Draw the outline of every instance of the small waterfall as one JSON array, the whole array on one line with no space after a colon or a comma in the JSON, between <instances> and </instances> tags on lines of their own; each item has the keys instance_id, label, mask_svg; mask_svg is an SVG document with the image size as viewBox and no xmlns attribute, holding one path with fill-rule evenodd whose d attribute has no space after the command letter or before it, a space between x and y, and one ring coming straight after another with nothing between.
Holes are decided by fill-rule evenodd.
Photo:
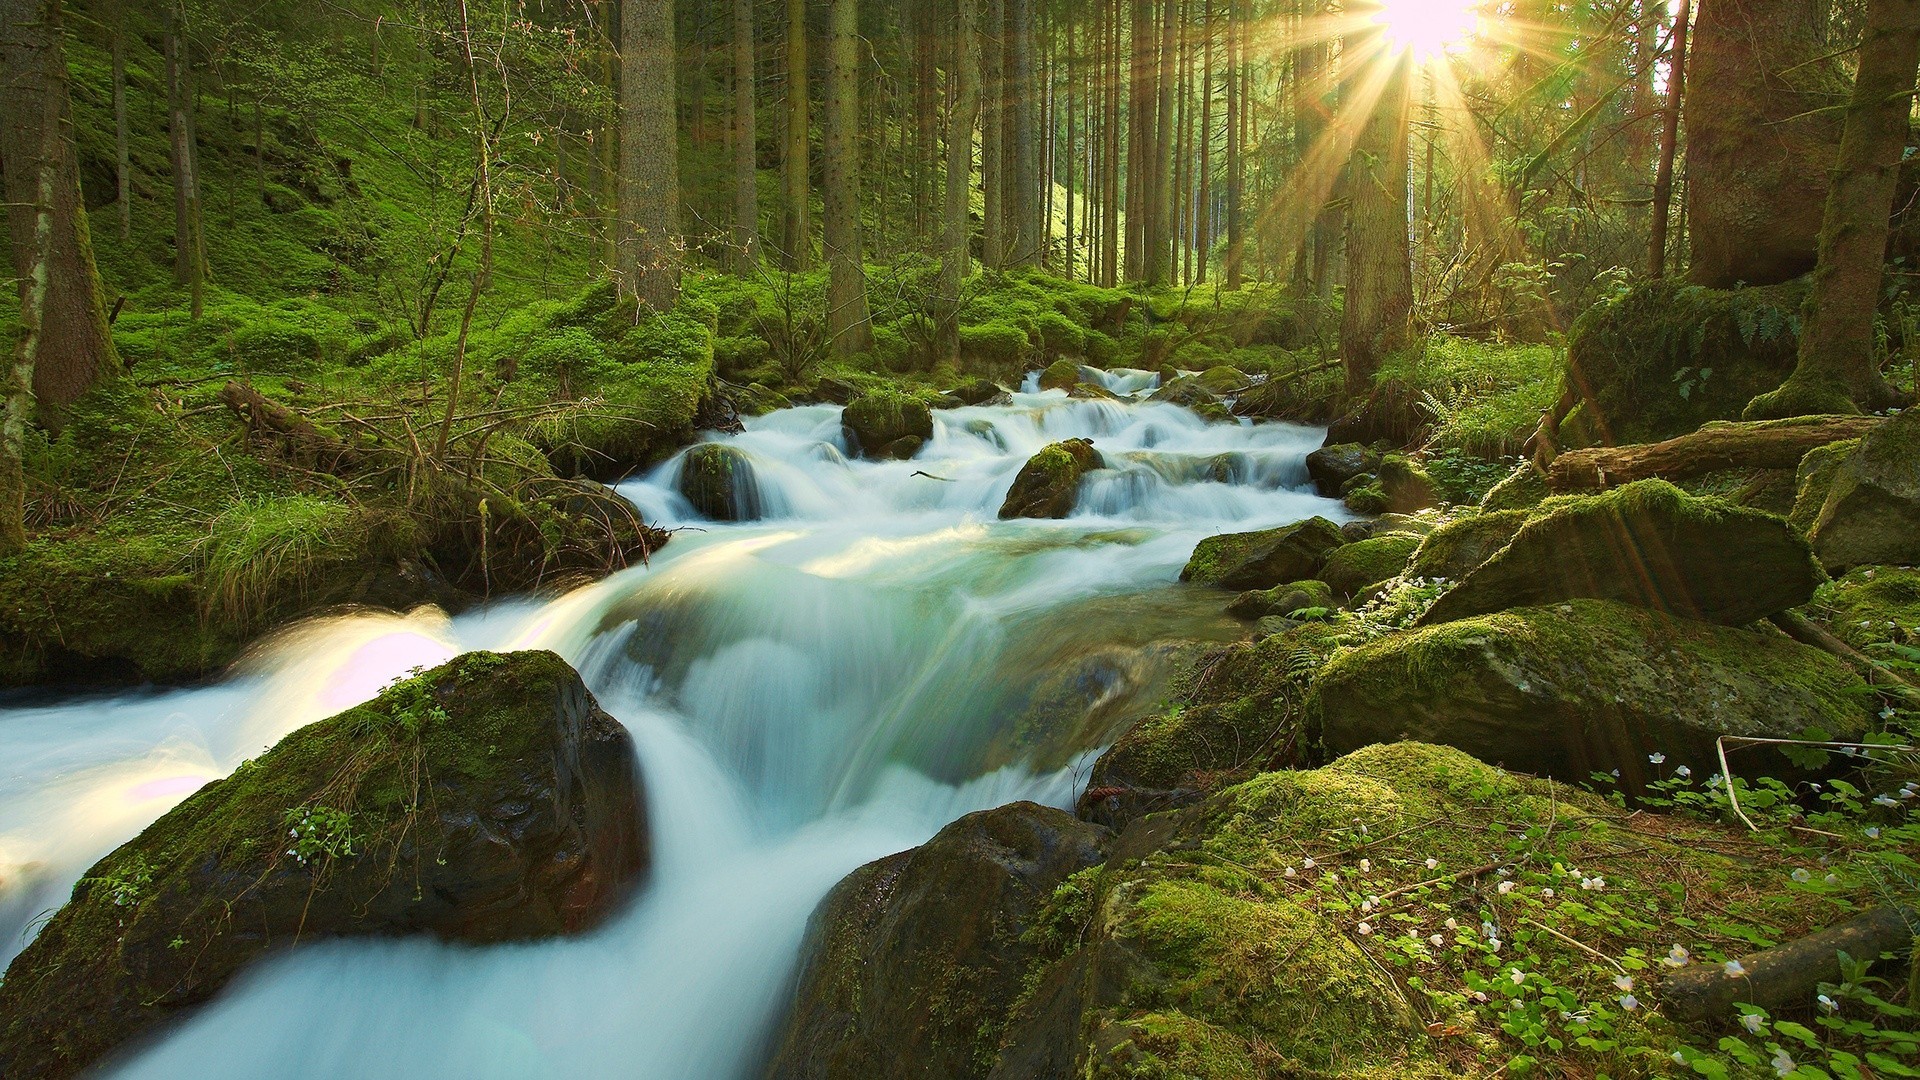
<instances>
[{"instance_id":1,"label":"small waterfall","mask_svg":"<svg viewBox=\"0 0 1920 1080\"><path fill-rule=\"evenodd\" d=\"M628 911L584 938L480 949L419 940L330 942L264 964L165 1040L118 1067L121 1077L631 1077L643 1080L727 1080L752 1075L818 897L858 864L921 842L959 815L1021 798L1069 806L1097 750L1162 691L1155 642L1233 637L1218 597L1174 583L1195 542L1211 533L1268 526L1341 509L1312 493L1303 464L1322 433L1288 425L1212 424L1167 403L1071 399L1057 391L1019 393L1011 404L936 411L934 438L909 462L849 459L834 406L802 406L750 420L744 433L714 439L747 466L759 520L714 521L683 494L684 455L618 488L651 519L681 532L653 561L547 603L506 603L450 619L434 611L321 619L266 642L225 682L190 689L0 702L8 771L0 780L0 933L8 956L92 862L189 794L296 727L369 697L389 679L471 648L550 647L576 664L609 711L634 731L647 782L657 864L646 894ZM1063 521L997 521L997 509L1025 459L1051 441L1091 437L1108 464L1084 480L1078 512ZM1151 372L1102 373L1114 394L1136 394L1158 383Z\"/></svg>"}]
</instances>

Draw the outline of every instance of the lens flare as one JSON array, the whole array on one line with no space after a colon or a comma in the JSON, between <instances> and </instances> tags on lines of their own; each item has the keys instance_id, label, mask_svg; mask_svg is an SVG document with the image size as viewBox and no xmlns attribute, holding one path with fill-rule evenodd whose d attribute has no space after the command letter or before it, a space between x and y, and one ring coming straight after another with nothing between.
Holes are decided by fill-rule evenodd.
<instances>
[{"instance_id":1,"label":"lens flare","mask_svg":"<svg viewBox=\"0 0 1920 1080\"><path fill-rule=\"evenodd\" d=\"M1373 18L1383 27L1388 42L1396 50L1405 50L1421 61L1432 60L1462 44L1479 29L1481 0L1380 0Z\"/></svg>"}]
</instances>

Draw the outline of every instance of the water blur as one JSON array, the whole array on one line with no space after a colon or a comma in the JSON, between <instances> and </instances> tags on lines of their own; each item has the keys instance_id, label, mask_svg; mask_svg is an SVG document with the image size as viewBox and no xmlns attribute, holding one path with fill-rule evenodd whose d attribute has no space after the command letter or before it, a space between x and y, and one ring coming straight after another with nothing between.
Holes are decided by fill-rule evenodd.
<instances>
[{"instance_id":1,"label":"water blur","mask_svg":"<svg viewBox=\"0 0 1920 1080\"><path fill-rule=\"evenodd\" d=\"M800 406L753 420L729 441L747 461L761 517L741 524L705 521L677 491L678 458L621 486L621 493L678 536L652 562L552 601L505 603L450 619L434 609L318 619L265 642L220 683L189 689L0 701L0 956L12 956L90 864L194 791L295 728L369 697L392 678L474 648L551 647L576 665L609 711L634 731L645 777L656 864L643 898L596 933L570 940L478 949L422 940L324 943L261 965L190 1022L117 1066L124 1077L630 1077L652 1080L716 1080L752 1074L781 1009L809 913L830 885L859 864L921 842L959 815L1018 799L1070 806L1097 750L1161 694L1178 643L1232 639L1219 596L1176 585L1178 571L1200 537L1341 511L1311 492L1303 462L1323 433L1289 425L1208 424L1185 408L1137 399L1158 385L1153 373L1086 371L1123 400L1080 400L1028 387L1009 404L937 411L934 436L911 462L850 460L835 406ZM1025 459L1050 442L1089 437L1109 466L1084 480L1079 511L1064 521L998 521L996 511Z\"/></svg>"}]
</instances>

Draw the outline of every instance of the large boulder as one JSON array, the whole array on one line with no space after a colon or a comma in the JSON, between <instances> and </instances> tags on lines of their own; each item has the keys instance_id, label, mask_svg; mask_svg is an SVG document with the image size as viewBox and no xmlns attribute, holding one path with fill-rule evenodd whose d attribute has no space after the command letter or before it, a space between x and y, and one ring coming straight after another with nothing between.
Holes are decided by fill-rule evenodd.
<instances>
[{"instance_id":1,"label":"large boulder","mask_svg":"<svg viewBox=\"0 0 1920 1080\"><path fill-rule=\"evenodd\" d=\"M454 941L485 943L549 937L590 928L616 909L640 881L649 861L644 806L631 737L594 702L576 672L551 652L472 653L388 689L373 701L298 730L227 778L211 783L90 869L66 904L12 963L0 988L0 1076L54 1078L82 1073L116 1047L176 1020L220 991L240 970L269 953L329 937L428 934Z\"/></svg>"},{"instance_id":2,"label":"large boulder","mask_svg":"<svg viewBox=\"0 0 1920 1080\"><path fill-rule=\"evenodd\" d=\"M1065 358L1056 360L1041 372L1038 383L1042 390L1056 389L1069 390L1081 382L1079 363Z\"/></svg>"},{"instance_id":3,"label":"large boulder","mask_svg":"<svg viewBox=\"0 0 1920 1080\"><path fill-rule=\"evenodd\" d=\"M1920 409L1909 409L1866 434L1835 470L1809 534L1817 554L1828 569L1838 573L1862 565L1907 565L1920 563Z\"/></svg>"},{"instance_id":4,"label":"large boulder","mask_svg":"<svg viewBox=\"0 0 1920 1080\"><path fill-rule=\"evenodd\" d=\"M1407 739L1452 745L1485 761L1573 782L1618 769L1622 783L1633 792L1683 764L1703 775L1718 770L1715 741L1721 735L1793 739L1811 728L1836 739L1857 739L1865 733L1867 688L1839 659L1780 635L1675 618L1628 604L1583 599L1511 611L1390 636L1336 657L1318 675L1310 708L1326 753L1338 755L1378 742ZM1747 750L1741 758L1757 775L1793 775L1800 771L1782 755ZM1653 768L1655 755L1664 755L1665 771Z\"/></svg>"},{"instance_id":5,"label":"large boulder","mask_svg":"<svg viewBox=\"0 0 1920 1080\"><path fill-rule=\"evenodd\" d=\"M1025 932L1058 887L1075 873L1103 862L1112 836L1107 830L1034 803L1016 803L960 818L923 846L866 865L844 879L821 903L810 924L792 1011L776 1035L774 1056L765 1074L770 1080L880 1080L934 1077L950 1080L982 1079L990 1071L1007 1016L1022 994L1022 980L1040 950Z\"/></svg>"},{"instance_id":6,"label":"large boulder","mask_svg":"<svg viewBox=\"0 0 1920 1080\"><path fill-rule=\"evenodd\" d=\"M1343 546L1329 556L1319 576L1337 595L1351 598L1369 586L1395 577L1405 569L1411 556L1421 544L1421 537L1407 534L1391 534Z\"/></svg>"},{"instance_id":7,"label":"large boulder","mask_svg":"<svg viewBox=\"0 0 1920 1080\"><path fill-rule=\"evenodd\" d=\"M1582 597L1617 600L1690 618L1731 625L1749 623L1807 602L1823 577L1806 540L1779 517L1710 498L1690 496L1662 480L1646 480L1595 496L1551 499L1501 550L1468 574L1420 618L1423 626L1511 609Z\"/></svg>"},{"instance_id":8,"label":"large boulder","mask_svg":"<svg viewBox=\"0 0 1920 1080\"><path fill-rule=\"evenodd\" d=\"M1181 574L1181 581L1241 591L1269 588L1279 584L1316 577L1330 554L1346 542L1339 526L1325 518L1315 517L1294 524L1261 531L1218 535L1200 541Z\"/></svg>"},{"instance_id":9,"label":"large boulder","mask_svg":"<svg viewBox=\"0 0 1920 1080\"><path fill-rule=\"evenodd\" d=\"M1415 552L1407 568L1408 576L1418 578L1458 581L1506 546L1532 515L1525 510L1466 512L1430 533Z\"/></svg>"},{"instance_id":10,"label":"large boulder","mask_svg":"<svg viewBox=\"0 0 1920 1080\"><path fill-rule=\"evenodd\" d=\"M1104 467L1103 459L1090 440L1077 438L1049 445L1029 459L1019 472L998 513L999 518L1066 518L1076 507L1081 480L1088 473Z\"/></svg>"},{"instance_id":11,"label":"large boulder","mask_svg":"<svg viewBox=\"0 0 1920 1080\"><path fill-rule=\"evenodd\" d=\"M919 399L896 391L882 390L863 393L848 404L842 411L842 429L849 446L860 456L875 459L904 459L912 457L933 436L933 422L930 407Z\"/></svg>"},{"instance_id":12,"label":"large boulder","mask_svg":"<svg viewBox=\"0 0 1920 1080\"><path fill-rule=\"evenodd\" d=\"M1307 455L1306 464L1310 476L1321 494L1330 498L1339 497L1348 482L1361 475L1375 473L1382 459L1379 454L1359 443L1342 443L1323 447Z\"/></svg>"},{"instance_id":13,"label":"large boulder","mask_svg":"<svg viewBox=\"0 0 1920 1080\"><path fill-rule=\"evenodd\" d=\"M1829 444L1810 451L1804 455L1796 470L1794 503L1787 516L1790 523L1803 532L1810 532L1818 521L1839 470L1859 446L1860 439L1850 439Z\"/></svg>"},{"instance_id":14,"label":"large boulder","mask_svg":"<svg viewBox=\"0 0 1920 1080\"><path fill-rule=\"evenodd\" d=\"M719 443L704 443L689 449L682 458L676 486L680 493L704 516L717 521L756 521L762 514L761 500L752 464L745 454L735 446Z\"/></svg>"}]
</instances>

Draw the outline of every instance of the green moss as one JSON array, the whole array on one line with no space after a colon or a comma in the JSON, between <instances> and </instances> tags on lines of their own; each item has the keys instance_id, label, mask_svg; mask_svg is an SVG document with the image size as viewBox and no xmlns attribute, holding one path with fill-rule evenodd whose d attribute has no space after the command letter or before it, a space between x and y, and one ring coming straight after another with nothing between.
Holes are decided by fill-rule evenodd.
<instances>
[{"instance_id":1,"label":"green moss","mask_svg":"<svg viewBox=\"0 0 1920 1080\"><path fill-rule=\"evenodd\" d=\"M1346 542L1337 525L1327 519L1316 517L1299 523L1261 531L1220 535L1201 540L1182 572L1181 581L1236 589L1267 588L1277 584L1314 577L1332 551Z\"/></svg>"},{"instance_id":2,"label":"green moss","mask_svg":"<svg viewBox=\"0 0 1920 1080\"><path fill-rule=\"evenodd\" d=\"M960 342L963 358L993 367L1021 364L1026 360L1031 350L1031 342L1027 333L1022 327L1006 321L995 320L986 322L964 325L960 329Z\"/></svg>"},{"instance_id":3,"label":"green moss","mask_svg":"<svg viewBox=\"0 0 1920 1080\"><path fill-rule=\"evenodd\" d=\"M1818 520L1834 481L1844 463L1860 445L1860 440L1854 439L1834 443L1809 451L1800 461L1795 478L1795 501L1788 520L1802 532L1810 532Z\"/></svg>"},{"instance_id":4,"label":"green moss","mask_svg":"<svg viewBox=\"0 0 1920 1080\"><path fill-rule=\"evenodd\" d=\"M1378 384L1402 386L1416 395L1434 424L1426 445L1432 451L1454 450L1484 458L1498 458L1516 454L1538 425L1541 413L1553 405L1565 366L1560 350L1550 346L1497 344L1437 334L1423 342L1420 348L1390 358L1375 377Z\"/></svg>"},{"instance_id":5,"label":"green moss","mask_svg":"<svg viewBox=\"0 0 1920 1080\"><path fill-rule=\"evenodd\" d=\"M1521 463L1505 478L1488 491L1479 503L1484 510L1495 511L1532 508L1548 497L1549 492L1544 475L1529 463Z\"/></svg>"},{"instance_id":6,"label":"green moss","mask_svg":"<svg viewBox=\"0 0 1920 1080\"><path fill-rule=\"evenodd\" d=\"M1373 515L1387 513L1392 505L1392 500L1384 489L1378 483L1367 482L1355 487L1343 495L1343 504L1356 514Z\"/></svg>"},{"instance_id":7,"label":"green moss","mask_svg":"<svg viewBox=\"0 0 1920 1080\"><path fill-rule=\"evenodd\" d=\"M1351 597L1367 586L1395 577L1407 568L1408 562L1423 540L1417 536L1397 534L1362 541L1341 547L1330 555L1320 576L1336 594Z\"/></svg>"},{"instance_id":8,"label":"green moss","mask_svg":"<svg viewBox=\"0 0 1920 1080\"><path fill-rule=\"evenodd\" d=\"M1821 587L1809 609L1837 636L1856 648L1874 652L1888 644L1911 645L1920 640L1920 569L1865 566Z\"/></svg>"},{"instance_id":9,"label":"green moss","mask_svg":"<svg viewBox=\"0 0 1920 1080\"><path fill-rule=\"evenodd\" d=\"M1407 567L1408 576L1417 578L1458 580L1507 544L1532 515L1526 509L1462 512L1425 537Z\"/></svg>"},{"instance_id":10,"label":"green moss","mask_svg":"<svg viewBox=\"0 0 1920 1080\"><path fill-rule=\"evenodd\" d=\"M1044 390L1053 389L1070 389L1078 385L1080 381L1079 364L1066 358L1055 361L1042 371L1039 381L1040 388Z\"/></svg>"}]
</instances>

